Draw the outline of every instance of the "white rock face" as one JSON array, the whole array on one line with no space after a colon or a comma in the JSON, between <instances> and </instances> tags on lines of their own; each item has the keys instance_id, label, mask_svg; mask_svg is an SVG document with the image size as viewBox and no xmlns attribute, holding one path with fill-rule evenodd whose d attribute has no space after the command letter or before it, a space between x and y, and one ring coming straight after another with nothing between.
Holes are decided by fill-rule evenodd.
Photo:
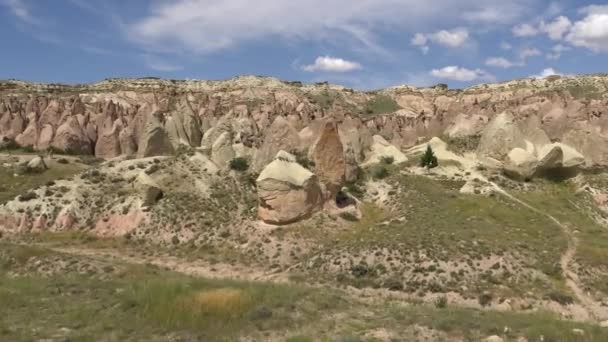
<instances>
[{"instance_id":1,"label":"white rock face","mask_svg":"<svg viewBox=\"0 0 608 342\"><path fill-rule=\"evenodd\" d=\"M398 148L388 142L382 137L376 134L373 138L373 142L369 156L368 160L362 166L367 166L375 164L381 162L383 157L392 157L395 164L403 163L409 161L405 154L401 152Z\"/></svg>"},{"instance_id":2,"label":"white rock face","mask_svg":"<svg viewBox=\"0 0 608 342\"><path fill-rule=\"evenodd\" d=\"M236 155L234 150L232 147L232 140L230 132L223 132L217 140L213 143L211 153L211 160L217 165L221 168L227 168L231 160L235 158Z\"/></svg>"},{"instance_id":3,"label":"white rock face","mask_svg":"<svg viewBox=\"0 0 608 342\"><path fill-rule=\"evenodd\" d=\"M274 160L264 168L256 181L258 189L259 204L258 211L259 218L267 223L281 225L292 223L308 217L322 206L323 200L321 189L316 176L311 172L295 162L296 157L286 152L280 151Z\"/></svg>"},{"instance_id":4,"label":"white rock face","mask_svg":"<svg viewBox=\"0 0 608 342\"><path fill-rule=\"evenodd\" d=\"M502 113L498 115L484 128L477 151L477 155L481 158L492 158L498 160L504 160L511 150L518 148L526 149L525 139L523 134L515 123L512 115L507 113Z\"/></svg>"},{"instance_id":5,"label":"white rock face","mask_svg":"<svg viewBox=\"0 0 608 342\"><path fill-rule=\"evenodd\" d=\"M533 177L536 172L538 165L538 161L536 157L528 151L520 148L515 148L509 153L505 162L504 168L506 173L517 178L525 179L529 179Z\"/></svg>"}]
</instances>

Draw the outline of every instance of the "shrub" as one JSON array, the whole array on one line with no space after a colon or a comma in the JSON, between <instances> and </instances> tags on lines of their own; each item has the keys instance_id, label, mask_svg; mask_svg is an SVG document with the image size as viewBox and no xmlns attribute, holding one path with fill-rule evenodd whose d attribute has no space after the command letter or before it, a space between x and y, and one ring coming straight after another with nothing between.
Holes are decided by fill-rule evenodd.
<instances>
[{"instance_id":1,"label":"shrub","mask_svg":"<svg viewBox=\"0 0 608 342\"><path fill-rule=\"evenodd\" d=\"M38 196L35 192L29 191L31 192L28 192L19 196L19 201L24 202L25 202L38 198Z\"/></svg>"},{"instance_id":2,"label":"shrub","mask_svg":"<svg viewBox=\"0 0 608 342\"><path fill-rule=\"evenodd\" d=\"M394 163L394 157L392 156L383 156L380 158L381 162L381 163L389 165Z\"/></svg>"},{"instance_id":3,"label":"shrub","mask_svg":"<svg viewBox=\"0 0 608 342\"><path fill-rule=\"evenodd\" d=\"M249 163L247 159L245 158L239 157L231 160L229 164L230 168L230 169L241 172L246 171L249 167Z\"/></svg>"},{"instance_id":4,"label":"shrub","mask_svg":"<svg viewBox=\"0 0 608 342\"><path fill-rule=\"evenodd\" d=\"M360 220L353 214L349 212L344 212L339 214L339 216L343 219L347 221L354 222L356 222Z\"/></svg>"},{"instance_id":5,"label":"shrub","mask_svg":"<svg viewBox=\"0 0 608 342\"><path fill-rule=\"evenodd\" d=\"M372 170L372 174L373 178L378 179L383 179L389 176L389 173L388 169L384 166L377 166Z\"/></svg>"},{"instance_id":6,"label":"shrub","mask_svg":"<svg viewBox=\"0 0 608 342\"><path fill-rule=\"evenodd\" d=\"M313 170L315 166L315 165L314 161L310 160L306 154L293 149L290 153L294 155L296 158L296 162L306 169Z\"/></svg>"},{"instance_id":7,"label":"shrub","mask_svg":"<svg viewBox=\"0 0 608 342\"><path fill-rule=\"evenodd\" d=\"M478 301L481 306L483 307L488 306L491 304L492 300L492 295L486 292L484 292L478 297Z\"/></svg>"},{"instance_id":8,"label":"shrub","mask_svg":"<svg viewBox=\"0 0 608 342\"><path fill-rule=\"evenodd\" d=\"M433 151L430 145L428 145L426 150L424 154L422 156L420 162L420 166L423 167L430 169L434 168L438 166L438 160Z\"/></svg>"},{"instance_id":9,"label":"shrub","mask_svg":"<svg viewBox=\"0 0 608 342\"><path fill-rule=\"evenodd\" d=\"M441 309L443 309L447 307L448 302L447 297L443 296L437 298L435 302L435 307Z\"/></svg>"}]
</instances>

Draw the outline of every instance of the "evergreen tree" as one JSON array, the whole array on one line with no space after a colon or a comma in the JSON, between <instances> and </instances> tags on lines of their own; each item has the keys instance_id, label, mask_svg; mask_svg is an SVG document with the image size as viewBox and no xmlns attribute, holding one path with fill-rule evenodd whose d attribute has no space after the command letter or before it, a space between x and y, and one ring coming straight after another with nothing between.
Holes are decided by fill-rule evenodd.
<instances>
[{"instance_id":1,"label":"evergreen tree","mask_svg":"<svg viewBox=\"0 0 608 342\"><path fill-rule=\"evenodd\" d=\"M421 167L425 167L429 169L434 168L438 166L438 160L433 151L430 145L428 145L426 150L424 154L422 156L420 162Z\"/></svg>"}]
</instances>

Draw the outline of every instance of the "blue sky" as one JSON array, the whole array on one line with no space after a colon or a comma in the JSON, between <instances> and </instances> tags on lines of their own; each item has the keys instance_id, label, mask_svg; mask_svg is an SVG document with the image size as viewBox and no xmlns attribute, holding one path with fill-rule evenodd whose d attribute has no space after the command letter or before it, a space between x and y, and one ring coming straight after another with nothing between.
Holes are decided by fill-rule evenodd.
<instances>
[{"instance_id":1,"label":"blue sky","mask_svg":"<svg viewBox=\"0 0 608 342\"><path fill-rule=\"evenodd\" d=\"M111 77L136 77L153 76L178 79L224 79L243 74L264 75L307 82L328 81L361 89L373 89L400 84L424 86L443 82L455 87L534 76L608 72L608 4L599 1L489 0L258 0L98 0L0 0L0 79L12 78L43 82L88 83Z\"/></svg>"}]
</instances>

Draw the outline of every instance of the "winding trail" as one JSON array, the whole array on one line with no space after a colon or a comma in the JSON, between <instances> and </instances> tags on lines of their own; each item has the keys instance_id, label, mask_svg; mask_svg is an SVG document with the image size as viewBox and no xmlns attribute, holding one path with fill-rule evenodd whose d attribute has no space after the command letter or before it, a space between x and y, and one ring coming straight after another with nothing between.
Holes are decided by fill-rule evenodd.
<instances>
[{"instance_id":1,"label":"winding trail","mask_svg":"<svg viewBox=\"0 0 608 342\"><path fill-rule=\"evenodd\" d=\"M571 267L573 259L576 254L577 248L579 242L573 231L566 225L553 216L517 198L506 191L493 182L486 180L492 186L494 190L512 201L519 204L532 211L548 218L558 226L559 226L567 238L567 248L560 258L560 267L565 278L566 284L586 311L589 318L596 321L600 321L608 319L608 313L606 309L602 307L600 303L593 299L589 294L584 291L579 278L575 271Z\"/></svg>"}]
</instances>

